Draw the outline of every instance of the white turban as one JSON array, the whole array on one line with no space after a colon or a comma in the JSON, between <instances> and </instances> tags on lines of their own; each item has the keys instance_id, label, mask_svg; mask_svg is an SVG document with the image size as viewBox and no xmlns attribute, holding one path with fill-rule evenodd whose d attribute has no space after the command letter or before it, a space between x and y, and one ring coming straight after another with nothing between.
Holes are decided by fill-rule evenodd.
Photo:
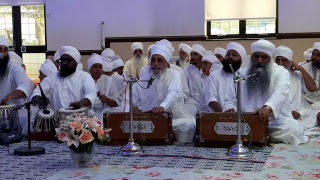
<instances>
[{"instance_id":1,"label":"white turban","mask_svg":"<svg viewBox=\"0 0 320 180\"><path fill-rule=\"evenodd\" d=\"M151 57L156 54L160 55L169 63L172 56L172 54L168 47L164 45L160 44L156 44L151 50Z\"/></svg>"},{"instance_id":2,"label":"white turban","mask_svg":"<svg viewBox=\"0 0 320 180\"><path fill-rule=\"evenodd\" d=\"M293 51L289 48L285 46L280 46L276 48L274 52L274 57L281 56L286 58L291 61L292 61L293 53Z\"/></svg>"},{"instance_id":3,"label":"white turban","mask_svg":"<svg viewBox=\"0 0 320 180\"><path fill-rule=\"evenodd\" d=\"M107 57L102 57L103 72L111 72L113 69L113 64L111 60Z\"/></svg>"},{"instance_id":4,"label":"white turban","mask_svg":"<svg viewBox=\"0 0 320 180\"><path fill-rule=\"evenodd\" d=\"M171 42L166 39L162 39L162 40L156 42L155 44L160 44L165 46L169 49L173 56L174 51L175 53L174 47L173 47Z\"/></svg>"},{"instance_id":5,"label":"white turban","mask_svg":"<svg viewBox=\"0 0 320 180\"><path fill-rule=\"evenodd\" d=\"M81 59L81 55L79 51L75 48L70 46L63 46L58 49L60 59L61 57L61 56L65 54L69 55L78 63L80 63Z\"/></svg>"},{"instance_id":6,"label":"white turban","mask_svg":"<svg viewBox=\"0 0 320 180\"><path fill-rule=\"evenodd\" d=\"M223 66L221 62L216 58L215 54L211 51L206 51L202 59L202 61L207 61L211 63L212 63L212 65L210 71L210 72L217 69L221 69Z\"/></svg>"},{"instance_id":7,"label":"white turban","mask_svg":"<svg viewBox=\"0 0 320 180\"><path fill-rule=\"evenodd\" d=\"M224 48L218 47L214 49L214 53L215 55L218 54L224 57L226 56L226 52L227 52Z\"/></svg>"},{"instance_id":8,"label":"white turban","mask_svg":"<svg viewBox=\"0 0 320 180\"><path fill-rule=\"evenodd\" d=\"M8 51L9 57L11 62L16 63L20 65L24 64L23 63L23 61L21 57L13 51Z\"/></svg>"},{"instance_id":9,"label":"white turban","mask_svg":"<svg viewBox=\"0 0 320 180\"><path fill-rule=\"evenodd\" d=\"M251 49L252 53L258 52L262 52L267 54L268 55L272 58L274 50L275 50L276 46L272 43L269 41L262 39L252 43L251 45Z\"/></svg>"},{"instance_id":10,"label":"white turban","mask_svg":"<svg viewBox=\"0 0 320 180\"><path fill-rule=\"evenodd\" d=\"M140 42L135 42L131 45L131 49L133 53L136 49L141 49L143 53L143 44Z\"/></svg>"},{"instance_id":11,"label":"white turban","mask_svg":"<svg viewBox=\"0 0 320 180\"><path fill-rule=\"evenodd\" d=\"M202 56L203 57L206 51L206 50L202 45L198 44L194 44L191 49L191 52L196 52Z\"/></svg>"},{"instance_id":12,"label":"white turban","mask_svg":"<svg viewBox=\"0 0 320 180\"><path fill-rule=\"evenodd\" d=\"M238 52L242 60L246 60L247 56L246 58L246 51L244 47L240 44L235 42L231 42L227 45L226 49L227 53L229 50L234 50Z\"/></svg>"},{"instance_id":13,"label":"white turban","mask_svg":"<svg viewBox=\"0 0 320 180\"><path fill-rule=\"evenodd\" d=\"M191 51L191 47L188 45L184 43L180 43L182 44L179 44L179 51L181 49L186 53L189 55L190 55Z\"/></svg>"},{"instance_id":14,"label":"white turban","mask_svg":"<svg viewBox=\"0 0 320 180\"><path fill-rule=\"evenodd\" d=\"M152 49L151 48L155 46L155 44L151 44L148 48L148 49L147 53L148 52Z\"/></svg>"},{"instance_id":15,"label":"white turban","mask_svg":"<svg viewBox=\"0 0 320 180\"><path fill-rule=\"evenodd\" d=\"M304 52L304 56L305 60L311 60L312 52L313 52L313 48L309 48L308 50Z\"/></svg>"},{"instance_id":16,"label":"white turban","mask_svg":"<svg viewBox=\"0 0 320 180\"><path fill-rule=\"evenodd\" d=\"M115 53L111 48L107 48L103 50L101 54L102 56L110 58L110 57L115 55Z\"/></svg>"},{"instance_id":17,"label":"white turban","mask_svg":"<svg viewBox=\"0 0 320 180\"><path fill-rule=\"evenodd\" d=\"M57 50L54 55L54 62L60 59L59 52Z\"/></svg>"},{"instance_id":18,"label":"white turban","mask_svg":"<svg viewBox=\"0 0 320 180\"><path fill-rule=\"evenodd\" d=\"M116 56L112 56L110 59L113 65L113 69L112 70L116 69L116 68L124 66L124 62L123 61L119 56L115 55Z\"/></svg>"},{"instance_id":19,"label":"white turban","mask_svg":"<svg viewBox=\"0 0 320 180\"><path fill-rule=\"evenodd\" d=\"M103 65L102 64L102 57L100 55L96 54L92 56L88 59L87 63L88 65L88 70L90 70L93 65L98 63L99 64Z\"/></svg>"},{"instance_id":20,"label":"white turban","mask_svg":"<svg viewBox=\"0 0 320 180\"><path fill-rule=\"evenodd\" d=\"M313 46L313 49L316 49L320 51L320 42L315 42Z\"/></svg>"},{"instance_id":21,"label":"white turban","mask_svg":"<svg viewBox=\"0 0 320 180\"><path fill-rule=\"evenodd\" d=\"M0 36L0 45L5 45L3 46L9 47L9 42L7 38L5 36L1 35Z\"/></svg>"},{"instance_id":22,"label":"white turban","mask_svg":"<svg viewBox=\"0 0 320 180\"><path fill-rule=\"evenodd\" d=\"M57 68L56 67L52 61L53 60L48 59L47 58L43 64L41 64L40 69L40 70L44 75L48 76L53 73L56 72L57 72Z\"/></svg>"},{"instance_id":23,"label":"white turban","mask_svg":"<svg viewBox=\"0 0 320 180\"><path fill-rule=\"evenodd\" d=\"M83 65L80 61L80 63L78 63L76 69L79 70L83 70Z\"/></svg>"}]
</instances>

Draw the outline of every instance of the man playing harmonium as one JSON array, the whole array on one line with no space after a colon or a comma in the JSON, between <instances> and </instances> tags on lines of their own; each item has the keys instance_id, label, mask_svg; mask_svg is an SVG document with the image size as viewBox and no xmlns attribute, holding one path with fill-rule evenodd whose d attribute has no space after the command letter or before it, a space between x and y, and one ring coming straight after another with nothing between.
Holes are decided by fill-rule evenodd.
<instances>
[{"instance_id":1,"label":"man playing harmonium","mask_svg":"<svg viewBox=\"0 0 320 180\"><path fill-rule=\"evenodd\" d=\"M173 116L172 126L175 137L177 141L176 144L181 145L188 145L192 143L194 138L195 128L196 122L194 117L185 109L183 101L182 88L181 81L181 77L178 71L168 68L168 64L171 58L172 54L168 48L162 44L156 43L154 47L151 50L151 59L150 64L145 71L144 75L139 79L144 80L148 80L152 75L155 79L152 84L149 88L145 89L149 83L145 82L138 82L134 84L133 89L133 104L135 105L135 109L144 112L152 111L150 112L155 113L163 113L166 111L171 111Z\"/></svg>"},{"instance_id":2,"label":"man playing harmonium","mask_svg":"<svg viewBox=\"0 0 320 180\"><path fill-rule=\"evenodd\" d=\"M46 96L49 97L51 107L56 111L62 108L66 108L71 106L77 109L84 107L89 107L93 104L95 99L97 96L96 87L93 79L89 73L83 71L77 70L77 64L80 64L81 56L78 50L73 47L67 46L61 46L58 51L60 57L61 65L59 71L51 74L47 77L41 82L41 86ZM31 96L33 100L40 104L42 103L41 92L38 86L33 92Z\"/></svg>"},{"instance_id":3,"label":"man playing harmonium","mask_svg":"<svg viewBox=\"0 0 320 180\"><path fill-rule=\"evenodd\" d=\"M249 78L245 81L241 81L241 111L246 112L257 112L261 121L269 119L269 129L271 142L283 142L289 144L296 145L307 142L308 138L304 134L303 129L297 121L293 119L291 114L289 93L290 87L290 79L289 72L281 66L280 66L273 62L272 56L276 46L267 40L260 40L251 44L252 55L251 56L251 65L247 68L239 70L240 74L247 76L253 74L260 70L260 74L258 78ZM236 84L232 82L231 87L228 92L223 108L224 111L232 112L237 111L236 106Z\"/></svg>"}]
</instances>

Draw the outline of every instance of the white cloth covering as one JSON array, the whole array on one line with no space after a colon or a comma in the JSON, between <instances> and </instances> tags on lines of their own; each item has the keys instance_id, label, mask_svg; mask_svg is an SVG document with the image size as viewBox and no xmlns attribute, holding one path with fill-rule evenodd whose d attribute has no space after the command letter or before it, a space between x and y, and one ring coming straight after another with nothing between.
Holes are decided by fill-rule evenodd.
<instances>
[{"instance_id":1,"label":"white cloth covering","mask_svg":"<svg viewBox=\"0 0 320 180\"><path fill-rule=\"evenodd\" d=\"M247 59L246 56L246 51L244 47L240 44L235 42L229 42L226 48L227 53L230 50L234 50L238 52L242 60L242 61L246 60ZM242 62L242 63L243 64L244 62Z\"/></svg>"},{"instance_id":2,"label":"white cloth covering","mask_svg":"<svg viewBox=\"0 0 320 180\"><path fill-rule=\"evenodd\" d=\"M202 45L198 44L194 44L191 49L191 52L196 52L202 56L203 57L206 51L206 50Z\"/></svg>"},{"instance_id":3,"label":"white cloth covering","mask_svg":"<svg viewBox=\"0 0 320 180\"><path fill-rule=\"evenodd\" d=\"M92 56L88 59L87 63L88 67L88 70L90 70L93 65L96 64L101 64L102 66L102 60L103 62L102 56L101 56L97 54L96 54Z\"/></svg>"},{"instance_id":4,"label":"white cloth covering","mask_svg":"<svg viewBox=\"0 0 320 180\"><path fill-rule=\"evenodd\" d=\"M311 59L313 48L310 48L304 52L304 56L305 60L311 60Z\"/></svg>"},{"instance_id":5,"label":"white cloth covering","mask_svg":"<svg viewBox=\"0 0 320 180\"><path fill-rule=\"evenodd\" d=\"M296 111L301 115L301 119L297 120L301 126L305 129L311 128L317 126L318 124L317 119L317 115L319 111L312 108L310 104L307 102L303 96L302 91L305 91L306 89L305 85L301 72L295 71L291 71L290 76L290 90L289 94L290 98L291 111Z\"/></svg>"},{"instance_id":6,"label":"white cloth covering","mask_svg":"<svg viewBox=\"0 0 320 180\"><path fill-rule=\"evenodd\" d=\"M64 78L60 78L59 72L53 73L43 80L41 83L42 88L46 96L50 101L50 105L53 109L53 110L57 111L61 108L69 107L71 103L80 101L85 98L89 99L93 105L97 94L94 81L89 73L80 70L76 70L74 73ZM31 98L36 95L41 95L39 87L34 89Z\"/></svg>"},{"instance_id":7,"label":"white cloth covering","mask_svg":"<svg viewBox=\"0 0 320 180\"><path fill-rule=\"evenodd\" d=\"M53 73L56 72L57 72L57 68L56 67L52 61L53 60L48 59L47 58L43 64L41 64L40 69L40 70L44 75L48 76Z\"/></svg>"},{"instance_id":8,"label":"white cloth covering","mask_svg":"<svg viewBox=\"0 0 320 180\"><path fill-rule=\"evenodd\" d=\"M107 57L103 57L102 55L102 60L103 58L102 62L103 68L103 72L110 72L114 69L113 66L113 62Z\"/></svg>"},{"instance_id":9,"label":"white cloth covering","mask_svg":"<svg viewBox=\"0 0 320 180\"><path fill-rule=\"evenodd\" d=\"M110 57L115 56L115 52L110 48L107 48L103 50L101 54L102 56L110 58Z\"/></svg>"},{"instance_id":10,"label":"white cloth covering","mask_svg":"<svg viewBox=\"0 0 320 180\"><path fill-rule=\"evenodd\" d=\"M100 95L104 95L109 98L119 103L118 98L118 94L115 83L111 77L104 75L103 75L95 82L96 92L99 92ZM109 106L101 102L101 100L97 97L96 97L93 105L93 109L95 113L94 115L95 117L96 118L102 122L103 122L103 113L109 110L110 108Z\"/></svg>"},{"instance_id":11,"label":"white cloth covering","mask_svg":"<svg viewBox=\"0 0 320 180\"><path fill-rule=\"evenodd\" d=\"M124 62L123 61L119 56L115 55L115 56L110 57L110 59L113 65L113 69L111 70L117 69L115 68L123 67L124 66Z\"/></svg>"},{"instance_id":12,"label":"white cloth covering","mask_svg":"<svg viewBox=\"0 0 320 180\"><path fill-rule=\"evenodd\" d=\"M1 35L0 36L0 45L2 45L8 47L9 47L9 42L7 38L5 36Z\"/></svg>"},{"instance_id":13,"label":"white cloth covering","mask_svg":"<svg viewBox=\"0 0 320 180\"><path fill-rule=\"evenodd\" d=\"M225 57L227 52L224 48L218 47L214 49L214 54L216 55L217 54L222 56Z\"/></svg>"},{"instance_id":14,"label":"white cloth covering","mask_svg":"<svg viewBox=\"0 0 320 180\"><path fill-rule=\"evenodd\" d=\"M22 65L23 63L23 61L21 57L13 51L8 51L9 57L11 62L18 63L16 64Z\"/></svg>"},{"instance_id":15,"label":"white cloth covering","mask_svg":"<svg viewBox=\"0 0 320 180\"><path fill-rule=\"evenodd\" d=\"M313 49L319 50L320 52L320 42L315 42L313 46Z\"/></svg>"},{"instance_id":16,"label":"white cloth covering","mask_svg":"<svg viewBox=\"0 0 320 180\"><path fill-rule=\"evenodd\" d=\"M269 93L265 94L258 93L254 94L248 94L247 87L245 83L247 81L241 81L241 95L242 99L241 104L241 111L246 112L253 112L259 109L264 105L268 105L272 108L273 112L269 120L270 139L274 142L283 142L289 144L296 145L308 142L308 138L304 134L303 129L296 120L294 120L291 113L289 93L290 83L290 79L289 72L281 66L278 65L270 61L272 70L270 89ZM236 110L236 86L233 82L226 98L223 108L224 111L232 108ZM247 68L245 69L240 69L239 73L246 75L248 70Z\"/></svg>"},{"instance_id":17,"label":"white cloth covering","mask_svg":"<svg viewBox=\"0 0 320 180\"><path fill-rule=\"evenodd\" d=\"M169 63L172 56L172 54L169 48L166 46L159 43L158 45L157 42L153 48L152 46L151 53L151 57L156 54L160 55Z\"/></svg>"},{"instance_id":18,"label":"white cloth covering","mask_svg":"<svg viewBox=\"0 0 320 180\"><path fill-rule=\"evenodd\" d=\"M314 92L310 92L306 90L304 93L304 96L307 101L311 103L312 103L312 107L315 109L320 110L320 103L317 102L320 102L320 92L319 87L320 77L320 73L319 69L318 69L313 65L311 61L310 61L307 63L301 64L301 65L305 70L313 79L316 83L318 88L318 90Z\"/></svg>"},{"instance_id":19,"label":"white cloth covering","mask_svg":"<svg viewBox=\"0 0 320 180\"><path fill-rule=\"evenodd\" d=\"M78 63L76 68L78 69L76 70L83 70L83 65L80 61L80 63Z\"/></svg>"},{"instance_id":20,"label":"white cloth covering","mask_svg":"<svg viewBox=\"0 0 320 180\"><path fill-rule=\"evenodd\" d=\"M60 59L62 55L66 54L71 56L78 64L81 63L81 55L79 51L75 48L70 46L63 46L58 49Z\"/></svg>"},{"instance_id":21,"label":"white cloth covering","mask_svg":"<svg viewBox=\"0 0 320 180\"><path fill-rule=\"evenodd\" d=\"M57 50L54 54L54 62L60 59L60 55L58 51Z\"/></svg>"},{"instance_id":22,"label":"white cloth covering","mask_svg":"<svg viewBox=\"0 0 320 180\"><path fill-rule=\"evenodd\" d=\"M141 49L143 53L143 44L140 42L134 42L131 46L132 53L137 49Z\"/></svg>"},{"instance_id":23,"label":"white cloth covering","mask_svg":"<svg viewBox=\"0 0 320 180\"><path fill-rule=\"evenodd\" d=\"M271 57L273 57L273 53L275 49L276 48L274 44L269 41L261 39L257 41L256 41L251 44L251 49L252 53L258 52L262 52L267 54Z\"/></svg>"},{"instance_id":24,"label":"white cloth covering","mask_svg":"<svg viewBox=\"0 0 320 180\"><path fill-rule=\"evenodd\" d=\"M188 45L184 43L180 43L179 46L179 50L183 49L182 50L187 54L190 55L191 51L191 47Z\"/></svg>"},{"instance_id":25,"label":"white cloth covering","mask_svg":"<svg viewBox=\"0 0 320 180\"><path fill-rule=\"evenodd\" d=\"M184 107L183 102L181 80L180 76L178 71L168 68L161 74L159 79L157 78L155 79L149 89L143 89L136 83L134 84L133 89L133 103L137 106L144 112L152 110L152 108L161 106L167 111L172 112L173 118L172 122L172 126L173 132L178 142L191 143L193 140L195 132L195 127L196 123L195 119ZM149 71L149 73L146 73L141 79L147 80L150 76L154 76L153 71ZM146 87L148 82L141 82L141 87Z\"/></svg>"},{"instance_id":26,"label":"white cloth covering","mask_svg":"<svg viewBox=\"0 0 320 180\"><path fill-rule=\"evenodd\" d=\"M184 71L188 87L189 87L189 96L187 101L187 105L188 104L192 105L198 108L197 109L198 111L200 108L200 96L201 90L203 86L201 79L201 76L202 72L198 68L191 64L184 70Z\"/></svg>"},{"instance_id":27,"label":"white cloth covering","mask_svg":"<svg viewBox=\"0 0 320 180\"><path fill-rule=\"evenodd\" d=\"M130 110L128 109L124 109L125 103L126 84L124 81L124 80L123 76L120 75L116 72L114 72L110 77L112 78L115 83L117 92L118 94L118 107L114 107L110 108L109 112L126 112Z\"/></svg>"},{"instance_id":28,"label":"white cloth covering","mask_svg":"<svg viewBox=\"0 0 320 180\"><path fill-rule=\"evenodd\" d=\"M274 52L274 57L280 56L284 57L290 61L292 61L293 53L293 51L289 48L285 46L280 46L276 48Z\"/></svg>"},{"instance_id":29,"label":"white cloth covering","mask_svg":"<svg viewBox=\"0 0 320 180\"><path fill-rule=\"evenodd\" d=\"M124 75L125 77L131 75L132 75L132 78L138 78L139 76L140 71L142 68L143 67L148 64L148 59L143 57L139 58L141 59L137 59L134 57L129 60L125 62L124 67Z\"/></svg>"},{"instance_id":30,"label":"white cloth covering","mask_svg":"<svg viewBox=\"0 0 320 180\"><path fill-rule=\"evenodd\" d=\"M206 52L203 57L202 60L203 61L207 61L211 63L212 65L210 69L210 73L215 70L221 69L223 66L221 62L216 58L215 54L211 51L206 51Z\"/></svg>"}]
</instances>

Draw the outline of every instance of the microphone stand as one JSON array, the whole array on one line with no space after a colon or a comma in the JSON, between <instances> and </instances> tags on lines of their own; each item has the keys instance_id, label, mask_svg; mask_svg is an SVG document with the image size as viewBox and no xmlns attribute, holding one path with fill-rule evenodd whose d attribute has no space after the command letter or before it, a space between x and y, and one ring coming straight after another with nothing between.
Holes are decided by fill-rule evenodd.
<instances>
[{"instance_id":1,"label":"microphone stand","mask_svg":"<svg viewBox=\"0 0 320 180\"><path fill-rule=\"evenodd\" d=\"M128 85L129 83L129 94L130 118L130 137L128 143L122 147L121 148L119 152L119 154L124 155L135 155L144 153L144 151L142 147L139 144L134 142L133 133L133 111L132 92L132 87L135 82L138 82L139 81L135 79L130 77L128 80L124 79L124 80ZM141 82L149 82L149 80L139 80L140 83Z\"/></svg>"},{"instance_id":2,"label":"microphone stand","mask_svg":"<svg viewBox=\"0 0 320 180\"><path fill-rule=\"evenodd\" d=\"M237 157L244 157L251 156L252 154L250 150L246 147L243 145L241 137L242 130L241 117L241 82L242 80L246 80L248 77L252 77L252 75L250 75L247 77L245 77L238 72L237 74L235 73L233 68L231 64L229 64L230 67L234 75L233 81L235 82L233 83L237 83L237 90L236 94L237 102L237 121L238 119L237 126L237 137L236 144L231 147L228 151L227 154L228 156Z\"/></svg>"},{"instance_id":3,"label":"microphone stand","mask_svg":"<svg viewBox=\"0 0 320 180\"><path fill-rule=\"evenodd\" d=\"M27 102L22 106L21 107L25 106L27 110L28 116L28 146L26 147L20 147L14 150L14 155L23 156L31 156L36 155L45 154L45 148L36 146L31 147L30 130L31 115L30 111L31 107L32 106L30 105L35 103L32 101L28 101L30 102Z\"/></svg>"}]
</instances>

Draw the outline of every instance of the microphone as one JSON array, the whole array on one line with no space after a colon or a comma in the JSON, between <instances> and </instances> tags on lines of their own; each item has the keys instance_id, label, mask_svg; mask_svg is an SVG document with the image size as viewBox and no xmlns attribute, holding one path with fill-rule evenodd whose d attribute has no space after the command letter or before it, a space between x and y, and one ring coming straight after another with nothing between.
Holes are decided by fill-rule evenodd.
<instances>
[{"instance_id":1,"label":"microphone","mask_svg":"<svg viewBox=\"0 0 320 180\"><path fill-rule=\"evenodd\" d=\"M253 75L254 79L251 79L255 82L257 82L260 77L261 71L262 73L262 68L259 68L255 71L257 72Z\"/></svg>"},{"instance_id":2,"label":"microphone","mask_svg":"<svg viewBox=\"0 0 320 180\"><path fill-rule=\"evenodd\" d=\"M39 108L42 108L40 107L44 108L43 113L45 114L49 114L50 112L51 111L47 110L47 106L49 103L49 102L44 93L40 83L38 84L40 89L41 95L41 96L43 103L42 105L39 105Z\"/></svg>"},{"instance_id":3,"label":"microphone","mask_svg":"<svg viewBox=\"0 0 320 180\"><path fill-rule=\"evenodd\" d=\"M152 83L155 79L152 75L148 81L147 89L148 88L152 85Z\"/></svg>"}]
</instances>

